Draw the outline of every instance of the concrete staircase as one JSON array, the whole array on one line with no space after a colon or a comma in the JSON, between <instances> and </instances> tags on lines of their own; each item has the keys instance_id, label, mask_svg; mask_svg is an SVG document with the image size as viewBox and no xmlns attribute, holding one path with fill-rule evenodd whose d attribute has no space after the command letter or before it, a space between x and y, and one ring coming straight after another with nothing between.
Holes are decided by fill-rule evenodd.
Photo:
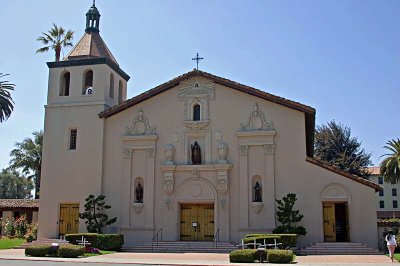
<instances>
[{"instance_id":1,"label":"concrete staircase","mask_svg":"<svg viewBox=\"0 0 400 266\"><path fill-rule=\"evenodd\" d=\"M16 249L24 249L29 246L36 245L42 245L46 244L51 245L52 243L65 244L69 243L68 241L59 239L38 239L37 241L27 242L26 242L19 246L13 248Z\"/></svg>"},{"instance_id":2,"label":"concrete staircase","mask_svg":"<svg viewBox=\"0 0 400 266\"><path fill-rule=\"evenodd\" d=\"M384 253L376 249L372 248L360 243L344 242L324 242L322 243L315 243L306 247L301 249L300 251L296 252L299 255L380 255Z\"/></svg>"},{"instance_id":3,"label":"concrete staircase","mask_svg":"<svg viewBox=\"0 0 400 266\"><path fill-rule=\"evenodd\" d=\"M175 241L177 242L169 241L158 242L158 247L156 242L153 243L151 242L141 245L130 247L126 247L122 248L123 252L148 253L152 252L159 253L229 253L233 250L237 249L237 247L230 243L226 242L195 242Z\"/></svg>"}]
</instances>

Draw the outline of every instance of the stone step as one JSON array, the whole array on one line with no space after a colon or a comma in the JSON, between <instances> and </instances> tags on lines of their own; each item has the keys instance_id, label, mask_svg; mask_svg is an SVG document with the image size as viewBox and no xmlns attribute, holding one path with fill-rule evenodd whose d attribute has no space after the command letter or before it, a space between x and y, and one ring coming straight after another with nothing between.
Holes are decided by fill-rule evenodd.
<instances>
[{"instance_id":1,"label":"stone step","mask_svg":"<svg viewBox=\"0 0 400 266\"><path fill-rule=\"evenodd\" d=\"M151 242L140 245L129 247L124 247L121 251L130 252L139 252L146 253L150 252L171 253L229 253L233 250L237 249L237 247L230 243L224 242L218 242L217 244L213 242L187 242L179 241L175 242L169 241L161 241L163 242L153 243Z\"/></svg>"},{"instance_id":2,"label":"stone step","mask_svg":"<svg viewBox=\"0 0 400 266\"><path fill-rule=\"evenodd\" d=\"M304 248L297 252L298 255L360 255L362 254L367 255L371 255L384 254L376 249L371 248L366 245L361 243L343 242L326 242L322 243L315 243Z\"/></svg>"}]
</instances>

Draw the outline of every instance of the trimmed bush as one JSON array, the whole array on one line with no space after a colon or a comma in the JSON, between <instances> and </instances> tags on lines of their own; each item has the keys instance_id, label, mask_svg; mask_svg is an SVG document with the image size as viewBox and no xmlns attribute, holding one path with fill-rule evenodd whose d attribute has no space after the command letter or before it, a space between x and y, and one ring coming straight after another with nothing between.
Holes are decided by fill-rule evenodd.
<instances>
[{"instance_id":1,"label":"trimmed bush","mask_svg":"<svg viewBox=\"0 0 400 266\"><path fill-rule=\"evenodd\" d=\"M70 244L65 244L67 245L60 245L59 248L58 253L58 257L69 258L76 258L84 255L84 248L81 246L74 245Z\"/></svg>"},{"instance_id":2,"label":"trimmed bush","mask_svg":"<svg viewBox=\"0 0 400 266\"><path fill-rule=\"evenodd\" d=\"M25 251L25 255L27 256L38 257L44 257L50 253L50 250L51 246L49 245L32 245L34 246L30 246L26 247Z\"/></svg>"},{"instance_id":3,"label":"trimmed bush","mask_svg":"<svg viewBox=\"0 0 400 266\"><path fill-rule=\"evenodd\" d=\"M64 238L72 244L77 244L82 238L82 236L89 242L91 243L91 246L99 249L102 250L119 251L122 247L124 243L124 236L120 234L107 234L87 233L82 233L78 234L66 234Z\"/></svg>"},{"instance_id":4,"label":"trimmed bush","mask_svg":"<svg viewBox=\"0 0 400 266\"><path fill-rule=\"evenodd\" d=\"M241 250L235 250L230 253L229 257L231 262L243 263L254 262L256 258L257 250L251 249L245 249Z\"/></svg>"},{"instance_id":5,"label":"trimmed bush","mask_svg":"<svg viewBox=\"0 0 400 266\"><path fill-rule=\"evenodd\" d=\"M267 261L270 263L290 263L292 262L294 257L293 255L293 251L291 250L274 250L272 249L267 251Z\"/></svg>"}]
</instances>

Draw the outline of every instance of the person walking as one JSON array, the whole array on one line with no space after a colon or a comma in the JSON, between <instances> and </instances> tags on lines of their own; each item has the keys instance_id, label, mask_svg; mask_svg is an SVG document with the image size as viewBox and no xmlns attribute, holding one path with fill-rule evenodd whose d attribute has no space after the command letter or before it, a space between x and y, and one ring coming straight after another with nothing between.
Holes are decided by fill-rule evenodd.
<instances>
[{"instance_id":1,"label":"person walking","mask_svg":"<svg viewBox=\"0 0 400 266\"><path fill-rule=\"evenodd\" d=\"M389 256L390 256L392 263L394 260L393 261L394 256L394 252L397 245L396 239L394 233L393 235L393 231L389 231L385 238L389 252Z\"/></svg>"}]
</instances>

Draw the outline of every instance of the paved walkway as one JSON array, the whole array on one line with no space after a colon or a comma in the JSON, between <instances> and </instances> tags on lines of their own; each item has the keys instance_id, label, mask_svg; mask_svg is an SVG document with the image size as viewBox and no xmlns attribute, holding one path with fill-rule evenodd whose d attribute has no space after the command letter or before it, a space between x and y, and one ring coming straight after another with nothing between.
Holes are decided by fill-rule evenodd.
<instances>
[{"instance_id":1,"label":"paved walkway","mask_svg":"<svg viewBox=\"0 0 400 266\"><path fill-rule=\"evenodd\" d=\"M85 258L70 259L64 258L52 258L48 257L44 258L26 257L23 250L13 249L7 250L0 250L0 265L7 260L20 260L66 262L96 263L119 264L159 265L247 265L258 265L256 264L237 264L239 263L229 264L229 254L201 253L116 253ZM376 266L392 264L389 258L383 255L315 255L311 256L297 256L294 264L302 265L321 266L363 265ZM268 265L283 265L281 264L265 264Z\"/></svg>"}]
</instances>

